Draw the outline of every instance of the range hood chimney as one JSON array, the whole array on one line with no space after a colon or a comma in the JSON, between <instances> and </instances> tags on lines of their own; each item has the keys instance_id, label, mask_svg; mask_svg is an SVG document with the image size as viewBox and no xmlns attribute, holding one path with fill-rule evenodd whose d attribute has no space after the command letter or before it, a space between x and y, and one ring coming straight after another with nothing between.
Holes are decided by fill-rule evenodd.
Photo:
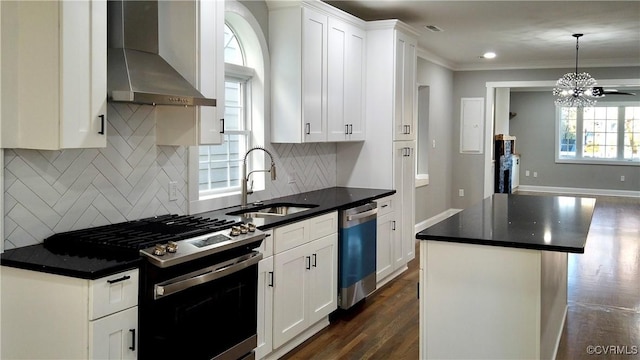
<instances>
[{"instance_id":1,"label":"range hood chimney","mask_svg":"<svg viewBox=\"0 0 640 360\"><path fill-rule=\"evenodd\" d=\"M158 34L158 1L146 1L110 0L108 4L108 38L107 65L108 79L107 84L108 100L116 102L127 102L140 104L163 105L183 105L216 106L216 100L205 97L159 55Z\"/></svg>"}]
</instances>

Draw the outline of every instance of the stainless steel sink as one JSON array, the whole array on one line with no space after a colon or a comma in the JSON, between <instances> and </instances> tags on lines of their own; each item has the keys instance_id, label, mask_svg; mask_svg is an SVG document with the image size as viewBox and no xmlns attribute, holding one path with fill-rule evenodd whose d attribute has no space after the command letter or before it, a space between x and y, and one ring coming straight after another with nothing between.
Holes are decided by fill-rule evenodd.
<instances>
[{"instance_id":1,"label":"stainless steel sink","mask_svg":"<svg viewBox=\"0 0 640 360\"><path fill-rule=\"evenodd\" d=\"M284 216L306 211L312 208L317 207L317 205L305 204L271 204L260 207L255 207L227 213L227 215L239 215L244 217L253 218L261 218L279 216Z\"/></svg>"}]
</instances>

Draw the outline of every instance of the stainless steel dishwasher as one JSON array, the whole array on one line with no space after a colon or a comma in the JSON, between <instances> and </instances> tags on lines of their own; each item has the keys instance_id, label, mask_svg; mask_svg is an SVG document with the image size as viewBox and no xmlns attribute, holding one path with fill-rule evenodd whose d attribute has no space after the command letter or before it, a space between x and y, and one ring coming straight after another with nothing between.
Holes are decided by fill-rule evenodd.
<instances>
[{"instance_id":1,"label":"stainless steel dishwasher","mask_svg":"<svg viewBox=\"0 0 640 360\"><path fill-rule=\"evenodd\" d=\"M338 295L338 306L343 309L347 309L363 299L376 289L376 265L377 205L374 201L360 206L340 211L340 221L338 267L339 290Z\"/></svg>"}]
</instances>

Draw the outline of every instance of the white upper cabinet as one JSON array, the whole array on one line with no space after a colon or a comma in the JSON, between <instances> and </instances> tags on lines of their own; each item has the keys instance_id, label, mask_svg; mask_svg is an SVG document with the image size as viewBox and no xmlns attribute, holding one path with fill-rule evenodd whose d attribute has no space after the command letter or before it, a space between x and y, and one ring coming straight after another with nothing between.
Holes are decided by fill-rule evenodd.
<instances>
[{"instance_id":1,"label":"white upper cabinet","mask_svg":"<svg viewBox=\"0 0 640 360\"><path fill-rule=\"evenodd\" d=\"M174 145L191 146L211 144L219 144L223 143L224 110L224 0L206 1L190 0L192 1L162 1L158 2L159 30L159 50L162 57L206 97L216 99L217 107L205 106L186 107L172 106L156 106L156 144L161 145Z\"/></svg>"},{"instance_id":2,"label":"white upper cabinet","mask_svg":"<svg viewBox=\"0 0 640 360\"><path fill-rule=\"evenodd\" d=\"M328 141L349 141L364 140L365 123L364 82L366 39L365 31L357 27L334 18L330 18L328 26L328 92L327 96L328 116Z\"/></svg>"},{"instance_id":3,"label":"white upper cabinet","mask_svg":"<svg viewBox=\"0 0 640 360\"><path fill-rule=\"evenodd\" d=\"M70 148L93 148L106 146L107 121L106 116L106 15L106 0L92 0L88 1L39 1L1 2L2 10L2 146L9 148L23 148L52 150Z\"/></svg>"},{"instance_id":4,"label":"white upper cabinet","mask_svg":"<svg viewBox=\"0 0 640 360\"><path fill-rule=\"evenodd\" d=\"M394 113L394 140L416 140L416 126L414 108L416 85L416 61L417 63L416 51L417 39L395 29L395 69L394 86L395 90Z\"/></svg>"},{"instance_id":5,"label":"white upper cabinet","mask_svg":"<svg viewBox=\"0 0 640 360\"><path fill-rule=\"evenodd\" d=\"M364 78L364 22L319 1L293 2L267 2L269 9L269 39L272 69L272 143L295 143L358 140L364 140L364 96L362 91Z\"/></svg>"}]
</instances>

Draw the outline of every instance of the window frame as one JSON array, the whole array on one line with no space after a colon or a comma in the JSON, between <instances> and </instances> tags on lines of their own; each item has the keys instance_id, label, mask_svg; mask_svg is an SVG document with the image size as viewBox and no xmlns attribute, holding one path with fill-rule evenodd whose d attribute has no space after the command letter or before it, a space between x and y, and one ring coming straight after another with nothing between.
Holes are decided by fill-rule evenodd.
<instances>
[{"instance_id":1,"label":"window frame","mask_svg":"<svg viewBox=\"0 0 640 360\"><path fill-rule=\"evenodd\" d=\"M560 144L561 137L562 111L563 107L556 107L555 126L555 163L562 164L604 165L640 166L640 160L626 159L621 158L624 154L624 111L619 110L628 107L636 107L640 106L639 102L629 101L614 101L610 102L599 102L594 107L618 107L617 132L617 156L615 159L599 158L587 158L583 157L584 140L582 135L584 128L584 108L578 108L576 116L576 127L575 158L560 157L561 143Z\"/></svg>"},{"instance_id":2,"label":"window frame","mask_svg":"<svg viewBox=\"0 0 640 360\"><path fill-rule=\"evenodd\" d=\"M251 112L252 95L251 90L252 86L251 83L254 73L254 69L233 64L225 63L225 81L231 80L235 82L241 83L242 112L241 116L243 125L242 129L234 130L225 130L223 137L223 144L229 142L228 137L232 135L240 135L244 136L244 153L252 147L252 137L251 127L252 123ZM229 186L222 188L201 190L198 183L198 195L200 199L204 199L240 193L241 189L241 182L236 186ZM197 148L208 147L220 146L218 145L199 145ZM227 169L229 169L230 160L226 160L227 165ZM198 159L198 171L200 171L200 159Z\"/></svg>"}]
</instances>

